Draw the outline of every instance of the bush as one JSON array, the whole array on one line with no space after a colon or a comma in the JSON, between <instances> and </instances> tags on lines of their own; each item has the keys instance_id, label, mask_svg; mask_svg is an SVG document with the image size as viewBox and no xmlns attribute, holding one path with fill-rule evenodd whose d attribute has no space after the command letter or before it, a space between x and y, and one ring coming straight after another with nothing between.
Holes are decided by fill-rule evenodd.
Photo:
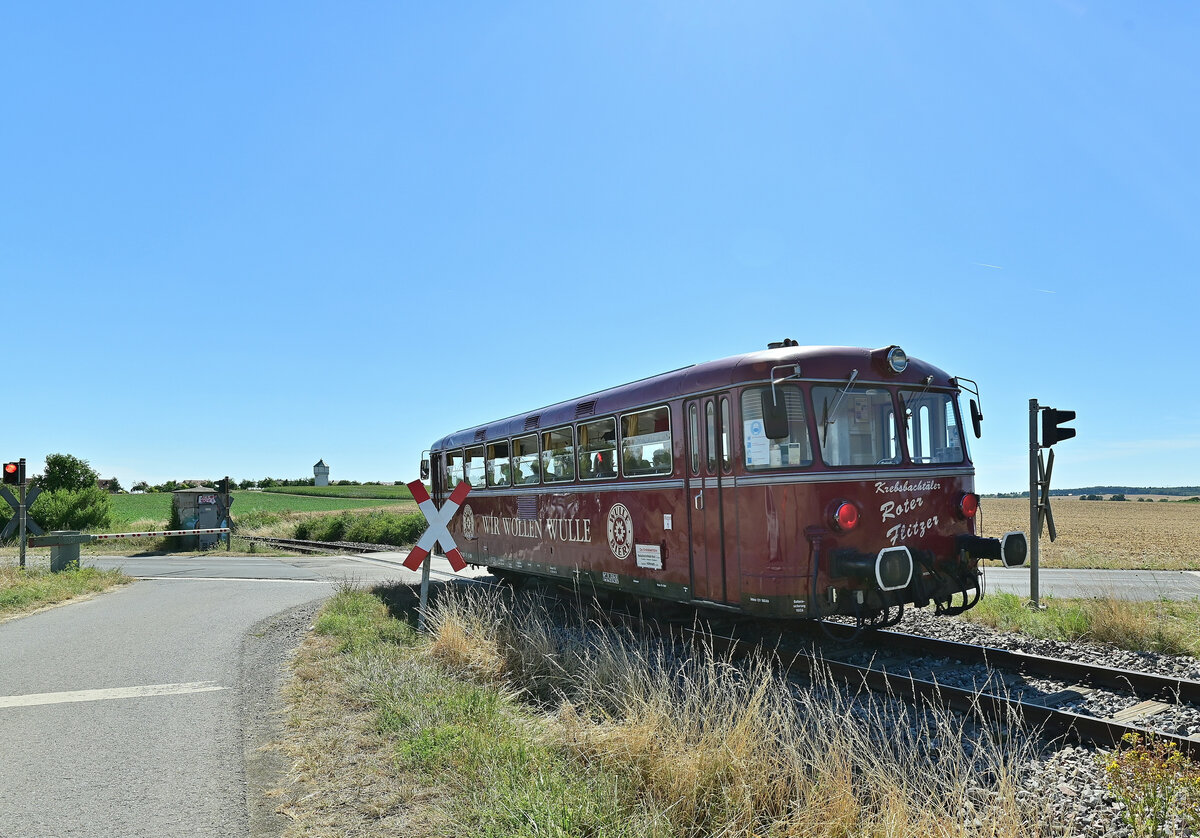
<instances>
[{"instance_id":1,"label":"bush","mask_svg":"<svg viewBox=\"0 0 1200 838\"><path fill-rule=\"evenodd\" d=\"M424 531L427 522L420 512L401 515L389 512L378 511L358 514L347 512L310 518L300 522L296 528L295 537L299 539L321 541L345 541L396 546L407 546L415 543Z\"/></svg>"},{"instance_id":2,"label":"bush","mask_svg":"<svg viewBox=\"0 0 1200 838\"><path fill-rule=\"evenodd\" d=\"M58 530L97 531L107 529L111 524L111 500L109 494L94 485L85 489L73 491L68 490L44 493L36 500L29 514L48 532Z\"/></svg>"}]
</instances>

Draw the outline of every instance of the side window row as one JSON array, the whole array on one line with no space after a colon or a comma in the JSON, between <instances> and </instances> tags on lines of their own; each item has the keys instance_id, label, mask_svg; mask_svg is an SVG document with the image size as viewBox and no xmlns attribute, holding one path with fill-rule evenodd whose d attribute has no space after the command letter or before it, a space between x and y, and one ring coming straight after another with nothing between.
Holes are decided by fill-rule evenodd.
<instances>
[{"instance_id":1,"label":"side window row","mask_svg":"<svg viewBox=\"0 0 1200 838\"><path fill-rule=\"evenodd\" d=\"M573 426L565 426L506 440L501 440L444 452L445 486L453 486L464 479L471 488L503 487L582 480L612 479L617 477L617 417L607 417ZM664 406L621 416L620 450L622 463L621 473L626 476L648 476L667 475L673 472L671 429L669 407Z\"/></svg>"}]
</instances>

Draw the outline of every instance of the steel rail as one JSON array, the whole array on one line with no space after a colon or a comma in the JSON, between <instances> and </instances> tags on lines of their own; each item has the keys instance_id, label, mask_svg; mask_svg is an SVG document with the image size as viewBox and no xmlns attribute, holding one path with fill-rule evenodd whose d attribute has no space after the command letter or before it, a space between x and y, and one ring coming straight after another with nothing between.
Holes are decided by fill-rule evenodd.
<instances>
[{"instance_id":1,"label":"steel rail","mask_svg":"<svg viewBox=\"0 0 1200 838\"><path fill-rule=\"evenodd\" d=\"M1140 698L1177 702L1200 703L1200 682L1191 680L1026 653L892 631L879 631L863 636L862 640L878 647L953 658L972 663L980 663L993 667L1015 670L1024 674L1036 674L1060 680L1132 693Z\"/></svg>"},{"instance_id":2,"label":"steel rail","mask_svg":"<svg viewBox=\"0 0 1200 838\"><path fill-rule=\"evenodd\" d=\"M1110 748L1117 746L1127 733L1136 733L1144 739L1174 743L1183 754L1194 760L1200 760L1200 740L1153 730L1131 724L1076 713L988 692L958 688L915 677L909 673L898 673L831 660L800 651L776 649L773 653L788 672L798 667L806 673L825 672L853 689L865 688L873 692L910 700L923 700L965 713L976 712L1003 723L1016 722L1033 726L1040 733L1049 734L1051 739L1066 738ZM753 642L694 629L680 628L687 639L742 657L763 646Z\"/></svg>"},{"instance_id":3,"label":"steel rail","mask_svg":"<svg viewBox=\"0 0 1200 838\"><path fill-rule=\"evenodd\" d=\"M340 542L330 542L257 536L235 536L247 540L270 545L275 545L303 550L334 553L346 553L393 552L404 549L389 545L380 545Z\"/></svg>"}]
</instances>

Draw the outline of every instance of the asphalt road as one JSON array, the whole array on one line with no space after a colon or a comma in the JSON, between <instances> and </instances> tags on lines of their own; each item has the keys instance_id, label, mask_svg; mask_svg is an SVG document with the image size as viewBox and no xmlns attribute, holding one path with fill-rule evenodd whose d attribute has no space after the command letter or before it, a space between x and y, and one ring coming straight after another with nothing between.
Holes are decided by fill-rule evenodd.
<instances>
[{"instance_id":1,"label":"asphalt road","mask_svg":"<svg viewBox=\"0 0 1200 838\"><path fill-rule=\"evenodd\" d=\"M1200 572L1192 571L1073 570L1065 569L1039 569L1038 587L1040 596L1069 597L1110 597L1129 600L1156 600L1161 599L1188 600L1200 598ZM985 569L985 591L1004 591L1030 597L1030 571L1029 566L1011 569L988 565Z\"/></svg>"},{"instance_id":2,"label":"asphalt road","mask_svg":"<svg viewBox=\"0 0 1200 838\"><path fill-rule=\"evenodd\" d=\"M97 566L121 566L130 575L149 578L98 597L0 624L0 835L27 838L46 836L246 836L250 829L246 764L251 757L255 726L271 717L284 658L309 626L319 604L343 580L373 583L388 580L416 581L418 577L389 560L334 557L287 559L227 558L215 553L204 557L87 559Z\"/></svg>"}]
</instances>

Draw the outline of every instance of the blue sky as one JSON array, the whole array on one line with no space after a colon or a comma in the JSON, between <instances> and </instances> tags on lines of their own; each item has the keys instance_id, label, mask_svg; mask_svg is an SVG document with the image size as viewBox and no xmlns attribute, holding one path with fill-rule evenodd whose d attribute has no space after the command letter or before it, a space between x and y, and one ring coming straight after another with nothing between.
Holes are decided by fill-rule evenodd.
<instances>
[{"instance_id":1,"label":"blue sky","mask_svg":"<svg viewBox=\"0 0 1200 838\"><path fill-rule=\"evenodd\" d=\"M1027 400L1077 410L1078 437L1057 446L1055 486L1200 484L1197 306L1200 182L1197 165L1200 7L1185 3L992 2L310 3L59 3L9 4L1 14L0 263L8 336L2 459L71 452L125 483L205 475L304 477L324 457L335 479L411 480L422 449L446 432L690 363L754 350L785 336L805 344L892 345L980 383L986 422L974 449L980 491L1015 491L1027 486Z\"/></svg>"}]
</instances>

